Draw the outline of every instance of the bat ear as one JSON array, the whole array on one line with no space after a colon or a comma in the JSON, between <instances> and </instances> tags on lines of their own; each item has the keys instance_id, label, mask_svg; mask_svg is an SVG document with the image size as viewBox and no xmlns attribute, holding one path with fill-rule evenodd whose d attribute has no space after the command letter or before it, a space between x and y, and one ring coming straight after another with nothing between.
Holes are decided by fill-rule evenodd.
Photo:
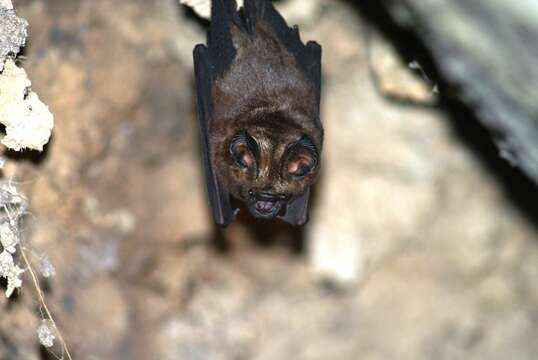
<instances>
[{"instance_id":1,"label":"bat ear","mask_svg":"<svg viewBox=\"0 0 538 360\"><path fill-rule=\"evenodd\" d=\"M303 195L290 202L287 206L285 215L279 217L279 218L292 225L300 226L305 224L308 220L308 208L310 192L310 188L308 188Z\"/></svg>"}]
</instances>

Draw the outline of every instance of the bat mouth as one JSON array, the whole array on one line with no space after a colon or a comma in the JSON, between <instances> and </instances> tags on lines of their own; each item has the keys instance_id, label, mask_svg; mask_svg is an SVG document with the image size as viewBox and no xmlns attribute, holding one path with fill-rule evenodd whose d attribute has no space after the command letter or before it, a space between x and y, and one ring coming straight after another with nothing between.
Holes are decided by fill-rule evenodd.
<instances>
[{"instance_id":1,"label":"bat mouth","mask_svg":"<svg viewBox=\"0 0 538 360\"><path fill-rule=\"evenodd\" d=\"M249 194L251 197L251 201L249 201L248 207L253 216L264 219L271 219L277 216L287 201L288 197L280 194L268 193L261 192L259 193L254 193L250 191Z\"/></svg>"}]
</instances>

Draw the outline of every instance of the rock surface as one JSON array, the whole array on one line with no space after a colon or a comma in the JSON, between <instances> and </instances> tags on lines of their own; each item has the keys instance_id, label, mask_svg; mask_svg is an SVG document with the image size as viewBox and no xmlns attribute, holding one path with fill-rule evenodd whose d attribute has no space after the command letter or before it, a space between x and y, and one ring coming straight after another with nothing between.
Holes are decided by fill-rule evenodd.
<instances>
[{"instance_id":1,"label":"rock surface","mask_svg":"<svg viewBox=\"0 0 538 360\"><path fill-rule=\"evenodd\" d=\"M4 125L6 135L1 139L2 144L11 149L17 151L28 149L42 151L45 144L49 142L54 124L53 115L45 104L40 101L38 95L34 92L30 90L31 82L28 78L24 69L18 67L12 59L7 59L4 65L4 69L0 75L0 92L2 95L0 98L0 123Z\"/></svg>"},{"instance_id":2,"label":"rock surface","mask_svg":"<svg viewBox=\"0 0 538 360\"><path fill-rule=\"evenodd\" d=\"M415 32L431 52L440 70L447 81L459 87L463 101L474 108L479 118L495 137L498 144L499 154L513 165L519 167L538 183L538 120L536 116L538 112L538 93L535 86L538 80L538 71L535 64L538 53L538 47L535 40L538 35L538 3L532 0L514 1L497 1L481 0L470 2L466 0L408 0L400 1L386 0L381 2L386 6L396 23Z\"/></svg>"},{"instance_id":3,"label":"rock surface","mask_svg":"<svg viewBox=\"0 0 538 360\"><path fill-rule=\"evenodd\" d=\"M25 71L15 63L15 58L26 42L28 24L26 20L17 16L10 1L2 1L0 5L0 122L5 128L5 135L0 142L8 148L17 151L25 149L42 151L45 144L49 141L54 124L53 117L47 106L40 101L38 95L31 90L31 82L28 78Z\"/></svg>"},{"instance_id":4,"label":"rock surface","mask_svg":"<svg viewBox=\"0 0 538 360\"><path fill-rule=\"evenodd\" d=\"M20 48L24 46L26 40L28 23L27 21L17 16L13 8L11 1L1 1L0 4L0 71L3 71L4 62L7 56L19 53Z\"/></svg>"},{"instance_id":5,"label":"rock surface","mask_svg":"<svg viewBox=\"0 0 538 360\"><path fill-rule=\"evenodd\" d=\"M34 85L55 115L57 129L44 157L35 162L19 159L17 174L31 203L33 220L28 223L28 241L37 254L46 254L56 269L56 276L48 279L48 300L76 359L406 359L534 359L538 349L534 337L538 330L538 244L534 213L523 213L500 186L497 178L460 139L446 114L432 107L423 108L391 103L378 93L370 75L363 23L355 10L344 2L321 0L311 14L284 13L285 17L298 19L303 39L317 39L324 47L323 119L326 130L323 177L317 188L311 222L301 231L279 224L262 224L246 218L218 233L210 224L201 174L193 90L191 49L204 39L204 29L173 0L144 1L140 0L56 1L27 0L17 10L31 24L30 43L25 64ZM41 322L30 291L23 291L13 303L0 298L0 360L39 359L36 330ZM299 9L300 0L278 3L285 9ZM225 240L229 251L217 252L213 243ZM292 250L302 240L307 251L298 254ZM334 278L348 285L334 285Z\"/></svg>"}]
</instances>

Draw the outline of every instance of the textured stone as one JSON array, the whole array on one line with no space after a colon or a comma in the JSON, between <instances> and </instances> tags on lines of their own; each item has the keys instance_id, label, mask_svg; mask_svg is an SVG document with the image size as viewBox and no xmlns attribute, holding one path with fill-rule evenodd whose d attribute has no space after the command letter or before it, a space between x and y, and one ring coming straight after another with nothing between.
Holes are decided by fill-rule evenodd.
<instances>
[{"instance_id":1,"label":"textured stone","mask_svg":"<svg viewBox=\"0 0 538 360\"><path fill-rule=\"evenodd\" d=\"M406 103L426 105L434 105L437 101L437 85L433 83L425 73L418 62L414 61L406 65L398 55L394 47L385 39L373 31L369 34L368 50L369 48L369 61L373 78L380 92L387 97L399 101ZM411 68L415 73L410 72Z\"/></svg>"},{"instance_id":2,"label":"textured stone","mask_svg":"<svg viewBox=\"0 0 538 360\"><path fill-rule=\"evenodd\" d=\"M42 151L45 144L47 144L50 138L54 124L53 116L48 107L41 101L36 93L30 90L31 83L23 69L16 66L13 60L9 59L5 62L3 71L0 75L0 92L2 95L0 98L0 121L5 127L6 134L1 141L7 148L17 151L28 149Z\"/></svg>"},{"instance_id":3,"label":"textured stone","mask_svg":"<svg viewBox=\"0 0 538 360\"><path fill-rule=\"evenodd\" d=\"M10 1L4 1L0 3L0 73L3 69L5 60L8 55L14 56L19 53L20 48L25 44L27 33L26 29L28 25L27 20L17 17Z\"/></svg>"},{"instance_id":4,"label":"textured stone","mask_svg":"<svg viewBox=\"0 0 538 360\"><path fill-rule=\"evenodd\" d=\"M34 86L55 112L55 137L41 163L19 162L17 171L32 206L27 240L38 254L45 253L57 272L48 282L47 299L76 359L388 359L533 359L538 351L534 337L538 330L535 318L538 311L538 247L536 229L453 130L446 115L433 107L404 106L388 101L371 82L363 23L352 7L337 1L321 1L312 18L298 16L303 39L317 39L323 46L323 119L326 129L323 175L315 194L311 220L305 229L292 229L278 222L268 224L245 218L214 236L207 210L201 173L193 91L191 49L205 34L195 21L185 18L176 1L113 0L41 2L27 1L18 11L32 23L32 40L25 65ZM0 355L14 360L38 358L36 330L41 320L30 291L22 291L17 302L7 305L0 296ZM229 242L228 252L218 253L211 244L222 237ZM293 254L289 242L305 240L306 253ZM300 7L302 0L278 3L284 8Z\"/></svg>"},{"instance_id":5,"label":"textured stone","mask_svg":"<svg viewBox=\"0 0 538 360\"><path fill-rule=\"evenodd\" d=\"M414 0L396 1L388 0L382 2L387 8L397 24L416 33L430 51L443 76L447 82L460 88L459 98L474 110L480 120L493 134L499 150L499 154L513 165L520 168L538 183L538 121L536 117L538 110L538 94L535 85L538 80L538 71L535 65L538 48L534 40L538 35L538 5L534 0L512 1L496 1L482 0L470 2L466 0Z\"/></svg>"}]
</instances>

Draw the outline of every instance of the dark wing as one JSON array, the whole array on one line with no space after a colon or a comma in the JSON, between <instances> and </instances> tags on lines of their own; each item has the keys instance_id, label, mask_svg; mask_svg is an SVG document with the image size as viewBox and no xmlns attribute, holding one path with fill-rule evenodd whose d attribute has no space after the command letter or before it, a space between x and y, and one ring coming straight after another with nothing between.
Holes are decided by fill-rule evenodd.
<instances>
[{"instance_id":1,"label":"dark wing","mask_svg":"<svg viewBox=\"0 0 538 360\"><path fill-rule=\"evenodd\" d=\"M288 203L285 215L278 217L281 219L292 225L296 225L300 226L305 224L308 220L308 207L310 195L310 188L308 188L304 194Z\"/></svg>"},{"instance_id":2,"label":"dark wing","mask_svg":"<svg viewBox=\"0 0 538 360\"><path fill-rule=\"evenodd\" d=\"M222 225L226 225L234 221L238 211L231 206L229 193L220 183L216 175L211 156L209 137L209 123L212 115L213 107L212 88L216 79L224 74L227 69L231 66L236 53L232 41L230 29L232 18L237 17L236 4L235 0L213 0L211 12L217 16L212 16L212 22L208 34L208 46L197 45L194 50L194 62L197 96L198 117L203 151L203 157L208 195L215 223Z\"/></svg>"},{"instance_id":3,"label":"dark wing","mask_svg":"<svg viewBox=\"0 0 538 360\"><path fill-rule=\"evenodd\" d=\"M322 53L321 46L317 42L313 41L309 41L306 46L306 51L303 56L307 74L307 77L312 81L316 94L317 102L317 109L318 121L320 118L320 111L321 89L321 57Z\"/></svg>"},{"instance_id":4,"label":"dark wing","mask_svg":"<svg viewBox=\"0 0 538 360\"><path fill-rule=\"evenodd\" d=\"M211 63L211 72L213 80L224 75L225 72L231 67L236 55L236 51L233 44L231 29L232 25L240 23L239 15L237 11L237 4L235 0L212 0L211 9L211 22L207 38L207 53L208 59Z\"/></svg>"},{"instance_id":5,"label":"dark wing","mask_svg":"<svg viewBox=\"0 0 538 360\"><path fill-rule=\"evenodd\" d=\"M214 220L217 224L226 225L234 221L237 211L232 208L230 201L230 195L221 185L218 180L212 165L211 152L209 146L209 122L212 111L213 104L211 87L212 85L211 66L207 52L207 48L203 45L197 45L193 51L197 98L198 118L201 136L201 142L203 153L203 159L205 171L207 190Z\"/></svg>"}]
</instances>

